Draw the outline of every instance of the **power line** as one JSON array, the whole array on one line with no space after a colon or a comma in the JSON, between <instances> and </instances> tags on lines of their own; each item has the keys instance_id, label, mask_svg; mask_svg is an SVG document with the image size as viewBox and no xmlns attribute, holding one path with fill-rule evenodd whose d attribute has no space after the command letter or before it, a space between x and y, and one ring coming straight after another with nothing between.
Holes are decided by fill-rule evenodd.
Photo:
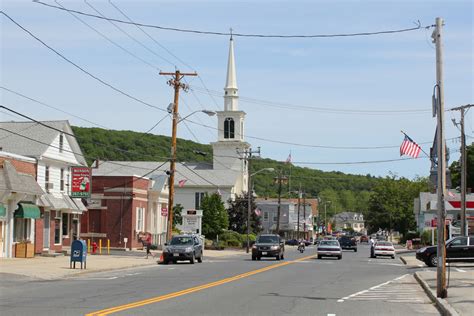
<instances>
[{"instance_id":1,"label":"power line","mask_svg":"<svg viewBox=\"0 0 474 316\"><path fill-rule=\"evenodd\" d=\"M86 16L120 23L145 27L158 29L162 30L180 32L207 35L228 36L243 37L266 38L323 38L344 37L367 36L400 33L413 31L423 29L428 29L434 26L432 25L426 26L422 26L420 22L417 22L415 27L402 29L367 32L351 33L329 34L297 35L269 34L249 34L229 32L204 31L198 30L168 27L127 21L112 18L104 17L75 10L63 8L34 0L34 2L45 6Z\"/></svg>"},{"instance_id":2,"label":"power line","mask_svg":"<svg viewBox=\"0 0 474 316\"><path fill-rule=\"evenodd\" d=\"M133 96L128 93L121 90L106 82L83 68L66 57L58 51L47 44L28 30L18 23L16 21L3 11L0 11L0 13L6 17L16 25L40 43L47 48L52 51L67 62L71 64L78 69L92 78L98 81L104 85L121 94L148 107L156 109L162 111L166 112L166 110L162 109L157 106L151 104L137 98Z\"/></svg>"}]
</instances>

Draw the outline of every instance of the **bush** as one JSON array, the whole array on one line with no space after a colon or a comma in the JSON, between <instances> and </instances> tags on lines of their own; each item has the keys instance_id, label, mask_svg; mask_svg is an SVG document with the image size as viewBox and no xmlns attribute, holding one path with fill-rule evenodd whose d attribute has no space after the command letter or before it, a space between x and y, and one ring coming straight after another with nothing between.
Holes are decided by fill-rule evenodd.
<instances>
[{"instance_id":1,"label":"bush","mask_svg":"<svg viewBox=\"0 0 474 316\"><path fill-rule=\"evenodd\" d=\"M242 242L238 240L232 239L227 241L226 240L226 245L229 247L240 247L242 246Z\"/></svg>"},{"instance_id":2,"label":"bush","mask_svg":"<svg viewBox=\"0 0 474 316\"><path fill-rule=\"evenodd\" d=\"M219 240L221 241L238 240L236 241L241 242L243 241L241 235L237 232L229 230L225 231L219 235Z\"/></svg>"},{"instance_id":3,"label":"bush","mask_svg":"<svg viewBox=\"0 0 474 316\"><path fill-rule=\"evenodd\" d=\"M431 245L432 238L432 234L431 230L424 230L422 234L421 235L421 241L423 245ZM434 232L435 236L434 234L435 245L437 241L437 232L435 228Z\"/></svg>"},{"instance_id":4,"label":"bush","mask_svg":"<svg viewBox=\"0 0 474 316\"><path fill-rule=\"evenodd\" d=\"M400 240L401 243L406 244L407 239L408 240L411 240L415 238L420 238L420 234L421 233L417 232L410 231L403 235L403 236Z\"/></svg>"}]
</instances>

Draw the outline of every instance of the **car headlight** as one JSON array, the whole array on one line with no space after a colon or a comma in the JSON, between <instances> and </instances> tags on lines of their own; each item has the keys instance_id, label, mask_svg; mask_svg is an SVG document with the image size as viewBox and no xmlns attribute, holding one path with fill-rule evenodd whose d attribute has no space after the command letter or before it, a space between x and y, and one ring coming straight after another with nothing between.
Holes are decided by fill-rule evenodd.
<instances>
[{"instance_id":1,"label":"car headlight","mask_svg":"<svg viewBox=\"0 0 474 316\"><path fill-rule=\"evenodd\" d=\"M279 248L279 246L271 246L271 248L269 249L274 250L278 250Z\"/></svg>"},{"instance_id":2,"label":"car headlight","mask_svg":"<svg viewBox=\"0 0 474 316\"><path fill-rule=\"evenodd\" d=\"M185 249L185 252L192 252L193 250L193 248L191 247L189 247Z\"/></svg>"},{"instance_id":3,"label":"car headlight","mask_svg":"<svg viewBox=\"0 0 474 316\"><path fill-rule=\"evenodd\" d=\"M257 247L258 246L254 245L253 244L252 249L257 249Z\"/></svg>"}]
</instances>

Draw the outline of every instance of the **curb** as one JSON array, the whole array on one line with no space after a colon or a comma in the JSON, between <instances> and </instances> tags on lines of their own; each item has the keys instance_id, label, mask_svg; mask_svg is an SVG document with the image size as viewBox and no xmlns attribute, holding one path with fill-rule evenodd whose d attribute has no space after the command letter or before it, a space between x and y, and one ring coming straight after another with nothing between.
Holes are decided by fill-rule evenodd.
<instances>
[{"instance_id":1,"label":"curb","mask_svg":"<svg viewBox=\"0 0 474 316\"><path fill-rule=\"evenodd\" d=\"M415 272L414 275L415 278L424 290L425 292L431 300L431 301L435 303L438 309L441 313L442 315L447 316L459 316L459 315L451 305L444 299L436 297L436 295L434 292L429 286L426 281L422 279L418 272Z\"/></svg>"},{"instance_id":2,"label":"curb","mask_svg":"<svg viewBox=\"0 0 474 316\"><path fill-rule=\"evenodd\" d=\"M399 258L406 266L407 264L407 262L403 256L400 256Z\"/></svg>"}]
</instances>

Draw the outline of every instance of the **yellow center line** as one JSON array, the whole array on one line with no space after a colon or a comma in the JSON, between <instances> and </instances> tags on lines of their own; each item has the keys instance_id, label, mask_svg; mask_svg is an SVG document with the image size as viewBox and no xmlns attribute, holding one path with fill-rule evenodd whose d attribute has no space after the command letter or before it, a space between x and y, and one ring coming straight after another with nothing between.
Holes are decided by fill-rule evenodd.
<instances>
[{"instance_id":1,"label":"yellow center line","mask_svg":"<svg viewBox=\"0 0 474 316\"><path fill-rule=\"evenodd\" d=\"M188 294L200 291L238 280L273 269L291 264L309 259L316 257L315 255L311 255L291 261L287 261L282 263L270 265L260 269L255 270L213 282L171 293L156 297L135 302L105 309L93 312L85 315L86 316L100 316L107 315L118 312L147 305L174 298Z\"/></svg>"}]
</instances>

